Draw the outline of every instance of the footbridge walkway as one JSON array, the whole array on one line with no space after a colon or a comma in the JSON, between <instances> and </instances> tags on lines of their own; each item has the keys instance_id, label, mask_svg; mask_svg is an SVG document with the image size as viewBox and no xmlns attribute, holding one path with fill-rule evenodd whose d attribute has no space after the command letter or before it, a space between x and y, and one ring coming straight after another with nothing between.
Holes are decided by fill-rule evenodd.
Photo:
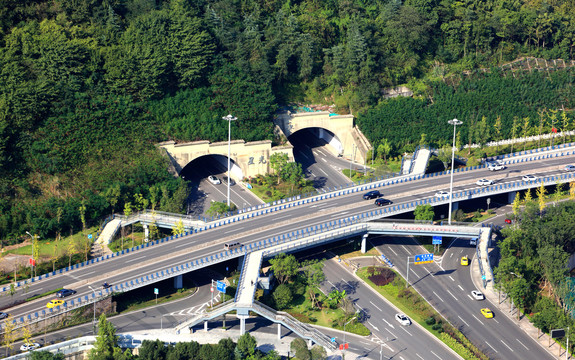
<instances>
[{"instance_id":1,"label":"footbridge walkway","mask_svg":"<svg viewBox=\"0 0 575 360\"><path fill-rule=\"evenodd\" d=\"M366 244L366 239L369 234L437 236L489 239L491 229L487 227L451 226L444 226L429 224L416 224L405 222L368 222L348 226L343 229L332 230L318 235L307 236L301 239L267 247L267 248L247 253L244 258L235 298L211 309L206 313L199 313L181 324L176 328L177 332L186 331L203 322L207 331L208 321L235 310L240 321L240 334L245 333L245 321L248 317L250 310L278 324L278 339L281 338L281 325L286 327L311 343L315 342L330 349L335 349L337 345L328 337L309 325L300 322L287 313L274 310L254 300L255 291L258 283L261 264L264 258L280 253L292 252L305 247L313 246L342 237L348 237L354 234L363 234L362 251L365 252Z\"/></svg>"}]
</instances>

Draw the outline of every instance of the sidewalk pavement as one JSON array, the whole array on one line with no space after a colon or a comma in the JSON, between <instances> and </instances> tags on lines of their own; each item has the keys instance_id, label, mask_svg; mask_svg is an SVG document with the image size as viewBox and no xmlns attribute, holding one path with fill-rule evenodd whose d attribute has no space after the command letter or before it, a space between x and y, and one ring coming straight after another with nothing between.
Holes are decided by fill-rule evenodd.
<instances>
[{"instance_id":1,"label":"sidewalk pavement","mask_svg":"<svg viewBox=\"0 0 575 360\"><path fill-rule=\"evenodd\" d=\"M479 267L478 259L474 255L471 266L471 274L472 280L476 288L480 290L485 296L486 300L493 304L492 310L494 310L495 316L502 315L506 316L511 319L514 323L528 335L535 340L553 356L563 359L570 359L574 358L570 355L566 358L565 350L548 335L539 331L529 320L525 315L520 314L520 320L517 320L518 313L518 309L511 305L511 301L504 293L500 293L494 288L492 279L488 278L486 288L483 287L482 278ZM481 259L484 270L489 271L486 253L490 254L493 249L488 249L488 247L481 247Z\"/></svg>"}]
</instances>

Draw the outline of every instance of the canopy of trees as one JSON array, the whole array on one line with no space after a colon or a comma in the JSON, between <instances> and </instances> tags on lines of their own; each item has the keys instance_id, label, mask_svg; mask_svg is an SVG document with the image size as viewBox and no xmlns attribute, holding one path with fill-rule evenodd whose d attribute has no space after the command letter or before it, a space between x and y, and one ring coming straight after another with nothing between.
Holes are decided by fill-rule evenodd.
<instances>
[{"instance_id":1,"label":"canopy of trees","mask_svg":"<svg viewBox=\"0 0 575 360\"><path fill-rule=\"evenodd\" d=\"M358 114L360 127L375 145L387 138L388 155L414 145L424 131L432 144L450 138L446 120L455 116L464 120L460 140L479 142L509 135L513 119L529 118L529 133L540 124L539 110L573 107L572 73L528 75L511 87L512 77L503 78L495 73L479 83L464 79L448 86L440 81L466 70L496 66L524 55L571 60L575 39L574 13L570 2L561 0L547 3L473 0L465 1L377 0L325 1L137 0L5 1L0 19L0 239L15 242L28 230L45 238L97 223L102 217L142 198L161 211L182 211L186 195L186 185L166 174L166 161L153 145L160 141L224 140L227 132L223 116L231 113L240 119L232 124L232 137L248 141L274 138L271 119L278 106L292 102L335 103L338 112ZM408 83L425 99L402 99L382 102L382 88ZM501 117L500 130L471 132L475 123L491 130ZM78 208L85 203L85 221L81 221Z\"/></svg>"}]
</instances>

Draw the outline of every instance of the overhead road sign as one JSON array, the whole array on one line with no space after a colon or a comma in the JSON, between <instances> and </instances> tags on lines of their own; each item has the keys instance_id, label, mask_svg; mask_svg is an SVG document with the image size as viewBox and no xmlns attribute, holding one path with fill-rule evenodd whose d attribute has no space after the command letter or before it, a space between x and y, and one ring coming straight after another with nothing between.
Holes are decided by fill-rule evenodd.
<instances>
[{"instance_id":1,"label":"overhead road sign","mask_svg":"<svg viewBox=\"0 0 575 360\"><path fill-rule=\"evenodd\" d=\"M419 264L432 263L434 260L433 253L427 253L429 254L425 254L415 255L414 264L418 265Z\"/></svg>"},{"instance_id":2,"label":"overhead road sign","mask_svg":"<svg viewBox=\"0 0 575 360\"><path fill-rule=\"evenodd\" d=\"M432 244L435 245L441 245L442 243L442 236L433 236L432 240Z\"/></svg>"}]
</instances>

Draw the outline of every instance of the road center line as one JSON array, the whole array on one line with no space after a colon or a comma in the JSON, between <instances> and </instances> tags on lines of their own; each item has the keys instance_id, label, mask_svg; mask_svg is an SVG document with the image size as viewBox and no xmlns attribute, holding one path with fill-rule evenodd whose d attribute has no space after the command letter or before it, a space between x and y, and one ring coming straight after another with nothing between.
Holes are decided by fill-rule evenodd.
<instances>
[{"instance_id":1,"label":"road center line","mask_svg":"<svg viewBox=\"0 0 575 360\"><path fill-rule=\"evenodd\" d=\"M382 310L376 305L371 301L369 302L377 309L381 312Z\"/></svg>"},{"instance_id":2,"label":"road center line","mask_svg":"<svg viewBox=\"0 0 575 360\"><path fill-rule=\"evenodd\" d=\"M529 350L529 348L522 343L519 339L515 339L527 350Z\"/></svg>"},{"instance_id":3,"label":"road center line","mask_svg":"<svg viewBox=\"0 0 575 360\"><path fill-rule=\"evenodd\" d=\"M502 340L500 340L507 348L513 352L515 351Z\"/></svg>"},{"instance_id":4,"label":"road center line","mask_svg":"<svg viewBox=\"0 0 575 360\"><path fill-rule=\"evenodd\" d=\"M484 342L497 353L498 353L498 351L486 341Z\"/></svg>"},{"instance_id":5,"label":"road center line","mask_svg":"<svg viewBox=\"0 0 575 360\"><path fill-rule=\"evenodd\" d=\"M143 256L138 258L125 261L123 262L127 263L140 260L146 258L146 256Z\"/></svg>"},{"instance_id":6,"label":"road center line","mask_svg":"<svg viewBox=\"0 0 575 360\"><path fill-rule=\"evenodd\" d=\"M434 291L433 290L433 295L434 293L436 297L437 296L441 302L444 302L442 298Z\"/></svg>"}]
</instances>

